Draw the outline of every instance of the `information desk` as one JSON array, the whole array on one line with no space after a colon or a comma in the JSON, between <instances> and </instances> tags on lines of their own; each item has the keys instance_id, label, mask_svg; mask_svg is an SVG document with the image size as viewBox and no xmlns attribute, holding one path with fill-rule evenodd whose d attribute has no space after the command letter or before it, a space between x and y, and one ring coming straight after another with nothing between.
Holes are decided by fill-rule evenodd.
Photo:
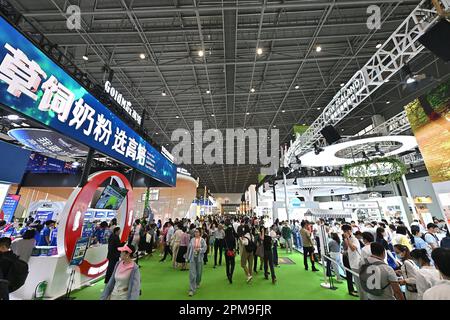
<instances>
[{"instance_id":1,"label":"information desk","mask_svg":"<svg viewBox=\"0 0 450 320\"><path fill-rule=\"evenodd\" d=\"M10 295L10 300L28 300L33 299L35 290L39 283L46 280L48 284L45 295L45 299L55 299L64 295L67 289L70 273L66 256L62 253L54 256L31 256L29 262L29 274L25 283L20 289ZM86 253L86 259L93 262L101 262L107 255L108 246L104 243L103 245L95 246L89 248ZM88 277L76 271L72 290L77 289L89 283L93 278Z\"/></svg>"}]
</instances>

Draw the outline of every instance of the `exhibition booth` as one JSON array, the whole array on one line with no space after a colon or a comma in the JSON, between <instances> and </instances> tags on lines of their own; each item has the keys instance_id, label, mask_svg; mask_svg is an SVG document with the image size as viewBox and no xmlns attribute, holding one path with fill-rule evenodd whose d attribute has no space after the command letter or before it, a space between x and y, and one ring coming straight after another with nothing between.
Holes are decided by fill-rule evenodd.
<instances>
[{"instance_id":1,"label":"exhibition booth","mask_svg":"<svg viewBox=\"0 0 450 320\"><path fill-rule=\"evenodd\" d=\"M0 16L0 60L13 66L7 77L1 77L0 96L1 111L5 118L16 124L8 133L10 143L0 142L2 156L0 181L6 182L1 187L2 218L9 222L16 218L32 218L42 224L29 225L38 229L47 221L56 221L55 226L44 226L29 261L29 274L26 282L21 288L10 295L10 299L33 299L42 285L46 285L45 298L54 299L103 275L108 265L106 229L97 224L101 222L109 223L114 218L121 229L120 238L122 242L127 241L135 218L143 217L147 208L136 205L136 199L151 186L172 188L181 180L179 187L167 192L162 188L152 189L149 193L153 199L168 198L167 205L161 200L153 204L154 216L164 219L173 214L184 217L195 194L197 182L189 177L177 175L177 168L170 157L146 138L132 121L137 121L141 117L120 118L44 53ZM30 75L29 83L19 82L19 73ZM10 234L3 228L0 235L14 238L17 234ZM15 191L13 195L9 190L13 183ZM15 60L24 62L15 66ZM43 242L42 235L50 237Z\"/></svg>"}]
</instances>

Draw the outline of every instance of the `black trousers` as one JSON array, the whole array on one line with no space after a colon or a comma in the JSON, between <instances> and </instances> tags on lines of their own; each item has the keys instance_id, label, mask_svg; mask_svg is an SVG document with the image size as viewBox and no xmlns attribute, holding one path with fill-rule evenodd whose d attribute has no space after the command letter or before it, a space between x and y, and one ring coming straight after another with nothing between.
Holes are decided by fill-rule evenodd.
<instances>
[{"instance_id":1,"label":"black trousers","mask_svg":"<svg viewBox=\"0 0 450 320\"><path fill-rule=\"evenodd\" d=\"M226 255L225 254L226 269L227 277L231 279L232 279L235 267L235 257L230 257Z\"/></svg>"},{"instance_id":2,"label":"black trousers","mask_svg":"<svg viewBox=\"0 0 450 320\"><path fill-rule=\"evenodd\" d=\"M261 258L254 253L253 269L254 272L257 273L257 268L258 260Z\"/></svg>"},{"instance_id":3,"label":"black trousers","mask_svg":"<svg viewBox=\"0 0 450 320\"><path fill-rule=\"evenodd\" d=\"M273 257L274 265L277 266L278 266L278 254L277 250L278 246L277 242L275 242L272 249L273 253Z\"/></svg>"},{"instance_id":4,"label":"black trousers","mask_svg":"<svg viewBox=\"0 0 450 320\"><path fill-rule=\"evenodd\" d=\"M215 239L214 244L214 266L218 265L217 264L217 255L219 251L219 265L223 264L222 263L222 260L224 244L224 239Z\"/></svg>"},{"instance_id":5,"label":"black trousers","mask_svg":"<svg viewBox=\"0 0 450 320\"><path fill-rule=\"evenodd\" d=\"M273 253L272 250L264 250L264 274L267 279L268 275L268 268L270 268L271 277L272 279L276 279L276 277L274 267Z\"/></svg>"},{"instance_id":6,"label":"black trousers","mask_svg":"<svg viewBox=\"0 0 450 320\"><path fill-rule=\"evenodd\" d=\"M314 247L303 247L304 265L305 269L308 269L308 263L307 259L309 255L309 257L312 265L313 270L315 268L315 264L313 254L314 256Z\"/></svg>"},{"instance_id":7,"label":"black trousers","mask_svg":"<svg viewBox=\"0 0 450 320\"><path fill-rule=\"evenodd\" d=\"M351 293L355 291L353 285L353 277L352 273L351 273L346 270L346 278L348 290L349 293ZM346 268L351 269L348 257L348 255L344 254L343 255L343 264Z\"/></svg>"},{"instance_id":8,"label":"black trousers","mask_svg":"<svg viewBox=\"0 0 450 320\"><path fill-rule=\"evenodd\" d=\"M166 258L169 253L172 257L173 256L172 249L171 251L170 245L168 245L166 244L164 248L164 255L162 259L159 261L165 261Z\"/></svg>"},{"instance_id":9,"label":"black trousers","mask_svg":"<svg viewBox=\"0 0 450 320\"><path fill-rule=\"evenodd\" d=\"M9 296L8 281L6 280L0 279L0 300L9 300Z\"/></svg>"}]
</instances>

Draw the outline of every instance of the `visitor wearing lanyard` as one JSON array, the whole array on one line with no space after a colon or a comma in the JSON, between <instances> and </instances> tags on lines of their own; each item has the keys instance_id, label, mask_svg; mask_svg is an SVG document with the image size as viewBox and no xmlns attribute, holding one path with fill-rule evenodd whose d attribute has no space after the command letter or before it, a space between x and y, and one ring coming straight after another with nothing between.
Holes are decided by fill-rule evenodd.
<instances>
[{"instance_id":1,"label":"visitor wearing lanyard","mask_svg":"<svg viewBox=\"0 0 450 320\"><path fill-rule=\"evenodd\" d=\"M190 264L190 275L189 273L190 287L189 296L193 296L200 285L202 275L203 261L203 257L206 251L207 247L206 242L201 236L202 232L200 228L196 228L194 235L194 238L190 240L187 253L187 259Z\"/></svg>"},{"instance_id":2,"label":"visitor wearing lanyard","mask_svg":"<svg viewBox=\"0 0 450 320\"><path fill-rule=\"evenodd\" d=\"M141 285L140 280L140 274L138 265L132 260L132 257L135 252L135 247L132 245L126 245L117 249L121 252L120 259L121 259L116 265L112 275L101 296L101 300L138 300L140 293L140 289Z\"/></svg>"}]
</instances>

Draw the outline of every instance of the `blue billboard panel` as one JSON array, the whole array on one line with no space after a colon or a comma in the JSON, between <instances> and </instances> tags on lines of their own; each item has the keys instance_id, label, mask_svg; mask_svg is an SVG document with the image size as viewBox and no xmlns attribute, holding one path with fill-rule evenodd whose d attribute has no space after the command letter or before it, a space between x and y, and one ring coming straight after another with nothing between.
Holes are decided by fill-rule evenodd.
<instances>
[{"instance_id":1,"label":"blue billboard panel","mask_svg":"<svg viewBox=\"0 0 450 320\"><path fill-rule=\"evenodd\" d=\"M21 195L8 194L4 201L4 202L1 209L3 214L3 219L7 222L11 222L14 216L15 211L19 203Z\"/></svg>"},{"instance_id":2,"label":"blue billboard panel","mask_svg":"<svg viewBox=\"0 0 450 320\"><path fill-rule=\"evenodd\" d=\"M4 18L0 17L0 103L72 139L101 152L160 181L169 185L176 186L176 166L115 115L22 34L7 22Z\"/></svg>"},{"instance_id":3,"label":"blue billboard panel","mask_svg":"<svg viewBox=\"0 0 450 320\"><path fill-rule=\"evenodd\" d=\"M0 166L0 181L11 183L20 183L25 172L26 166L31 152L22 148L19 146L0 141L0 153L1 157ZM1 80L0 85L1 87Z\"/></svg>"}]
</instances>

